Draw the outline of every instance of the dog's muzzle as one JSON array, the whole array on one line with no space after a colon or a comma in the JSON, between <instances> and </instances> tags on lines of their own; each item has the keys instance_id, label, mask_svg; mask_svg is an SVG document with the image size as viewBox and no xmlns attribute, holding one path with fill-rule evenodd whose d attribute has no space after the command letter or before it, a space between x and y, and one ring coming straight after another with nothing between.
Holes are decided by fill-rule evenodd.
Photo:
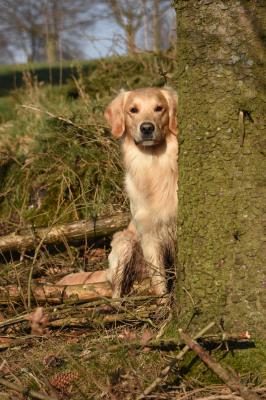
<instances>
[{"instance_id":1,"label":"dog's muzzle","mask_svg":"<svg viewBox=\"0 0 266 400\"><path fill-rule=\"evenodd\" d=\"M145 146L150 146L154 144L155 142L155 125L151 122L143 122L140 126L140 132L141 136L140 141L137 142L140 143Z\"/></svg>"},{"instance_id":2,"label":"dog's muzzle","mask_svg":"<svg viewBox=\"0 0 266 400\"><path fill-rule=\"evenodd\" d=\"M143 140L152 140L155 130L155 125L153 123L149 122L145 122L140 125L140 127L141 135Z\"/></svg>"}]
</instances>

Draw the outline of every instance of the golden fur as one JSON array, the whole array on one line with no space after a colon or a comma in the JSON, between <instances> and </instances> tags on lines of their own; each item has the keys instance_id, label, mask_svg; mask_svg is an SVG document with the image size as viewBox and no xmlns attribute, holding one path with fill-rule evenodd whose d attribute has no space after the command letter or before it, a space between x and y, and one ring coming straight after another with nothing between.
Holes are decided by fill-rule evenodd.
<instances>
[{"instance_id":1,"label":"golden fur","mask_svg":"<svg viewBox=\"0 0 266 400\"><path fill-rule=\"evenodd\" d=\"M142 278L147 273L150 277L153 290L157 295L164 295L167 291L165 265L168 259L174 257L174 247L177 205L177 155L178 151L176 111L177 103L177 95L171 88L144 88L120 93L106 109L105 116L112 130L113 136L121 139L124 164L126 172L125 177L125 185L130 201L132 219L127 229L114 235L112 243L112 250L109 256L109 262L108 277L111 282L113 290L113 297L117 298L129 291L133 280Z\"/></svg>"}]
</instances>

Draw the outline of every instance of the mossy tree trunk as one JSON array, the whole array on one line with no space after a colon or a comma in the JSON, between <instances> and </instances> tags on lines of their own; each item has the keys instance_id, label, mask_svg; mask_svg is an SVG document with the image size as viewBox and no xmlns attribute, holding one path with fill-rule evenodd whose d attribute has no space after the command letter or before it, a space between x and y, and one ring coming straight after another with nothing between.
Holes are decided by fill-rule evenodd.
<instances>
[{"instance_id":1,"label":"mossy tree trunk","mask_svg":"<svg viewBox=\"0 0 266 400\"><path fill-rule=\"evenodd\" d=\"M180 150L179 159L179 202L178 257L179 272L178 285L178 296L180 307L179 323L184 327L195 311L194 303L200 313L194 317L192 325L196 329L211 320L224 320L225 329L250 331L261 337L266 337L266 288L265 237L265 185L265 104L266 100L265 87L265 43L266 3L262 0L253 1L227 0L175 0L177 19L177 33L178 67L176 79L179 96Z\"/></svg>"}]
</instances>

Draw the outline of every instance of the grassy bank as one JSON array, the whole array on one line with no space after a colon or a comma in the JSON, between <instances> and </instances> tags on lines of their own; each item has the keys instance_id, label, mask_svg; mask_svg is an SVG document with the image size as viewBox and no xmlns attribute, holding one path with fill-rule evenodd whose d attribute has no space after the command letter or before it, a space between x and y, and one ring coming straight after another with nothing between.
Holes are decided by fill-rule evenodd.
<instances>
[{"instance_id":1,"label":"grassy bank","mask_svg":"<svg viewBox=\"0 0 266 400\"><path fill-rule=\"evenodd\" d=\"M102 214L107 214L115 210L122 210L127 206L122 189L122 174L118 144L112 140L103 117L104 108L121 87L132 88L153 85L157 86L164 84L163 71L168 71L169 81L173 67L173 61L167 56L140 55L134 59L128 58L114 58L106 59L86 65L79 65L76 70L77 74L68 79L68 83L54 86L39 80L38 75L29 71L24 76L23 87L9 93L9 97L2 98L0 102L0 149L1 153L0 170L0 223L4 226L44 225ZM46 74L50 69L46 68Z\"/></svg>"}]
</instances>

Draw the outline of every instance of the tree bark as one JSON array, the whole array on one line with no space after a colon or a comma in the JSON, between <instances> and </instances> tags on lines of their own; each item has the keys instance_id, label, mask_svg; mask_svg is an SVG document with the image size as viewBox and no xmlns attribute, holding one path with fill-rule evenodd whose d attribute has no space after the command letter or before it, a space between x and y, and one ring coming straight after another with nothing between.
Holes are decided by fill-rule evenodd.
<instances>
[{"instance_id":1,"label":"tree bark","mask_svg":"<svg viewBox=\"0 0 266 400\"><path fill-rule=\"evenodd\" d=\"M105 236L109 236L117 230L125 228L129 221L129 214L119 213L108 217L103 217L93 220L82 220L71 223L40 228L25 229L18 232L14 232L5 236L0 236L0 253L8 251L17 250L21 251L36 248L40 243L45 244L55 243L73 240L94 239Z\"/></svg>"},{"instance_id":2,"label":"tree bark","mask_svg":"<svg viewBox=\"0 0 266 400\"><path fill-rule=\"evenodd\" d=\"M262 40L265 36L266 4L263 0L256 1L176 0L175 5L177 16L177 52L178 67L176 78L180 101L179 112L180 127L178 249L179 270L178 293L181 306L179 318L180 326L185 326L194 314L193 330L213 319L225 324L226 329L248 330L260 337L266 337L266 276L265 253L265 215L264 211L265 195L265 106L265 45Z\"/></svg>"}]
</instances>

